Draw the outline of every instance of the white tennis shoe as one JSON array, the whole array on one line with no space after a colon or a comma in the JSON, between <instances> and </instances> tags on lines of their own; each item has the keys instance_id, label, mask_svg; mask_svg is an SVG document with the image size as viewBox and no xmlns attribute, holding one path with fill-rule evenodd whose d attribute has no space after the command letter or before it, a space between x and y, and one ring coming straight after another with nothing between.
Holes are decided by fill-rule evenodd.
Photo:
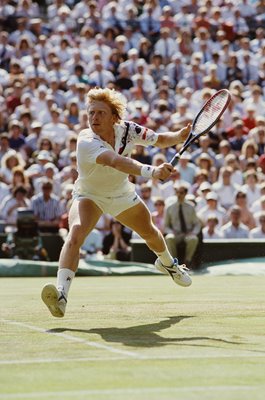
<instances>
[{"instance_id":1,"label":"white tennis shoe","mask_svg":"<svg viewBox=\"0 0 265 400\"><path fill-rule=\"evenodd\" d=\"M41 297L43 301L48 308L52 315L55 317L61 318L64 317L67 301L66 297L64 296L63 292L58 291L56 287L52 284L46 284L43 288L42 290Z\"/></svg>"},{"instance_id":2,"label":"white tennis shoe","mask_svg":"<svg viewBox=\"0 0 265 400\"><path fill-rule=\"evenodd\" d=\"M174 264L170 267L164 266L158 257L155 263L155 267L162 273L170 275L174 282L179 285L184 287L188 287L192 284L192 280L188 273L187 274L188 269L185 264L181 265L178 265L178 261L175 257L174 262Z\"/></svg>"}]
</instances>

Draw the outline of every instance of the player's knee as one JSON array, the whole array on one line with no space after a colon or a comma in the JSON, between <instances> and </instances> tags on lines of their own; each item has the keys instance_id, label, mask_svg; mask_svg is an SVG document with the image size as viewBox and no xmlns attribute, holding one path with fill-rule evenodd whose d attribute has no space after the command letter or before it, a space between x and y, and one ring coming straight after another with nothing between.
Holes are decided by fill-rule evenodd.
<instances>
[{"instance_id":1,"label":"player's knee","mask_svg":"<svg viewBox=\"0 0 265 400\"><path fill-rule=\"evenodd\" d=\"M79 248L82 244L83 243L86 236L86 234L82 228L81 225L77 224L72 226L67 239L68 245L71 247L75 247Z\"/></svg>"}]
</instances>

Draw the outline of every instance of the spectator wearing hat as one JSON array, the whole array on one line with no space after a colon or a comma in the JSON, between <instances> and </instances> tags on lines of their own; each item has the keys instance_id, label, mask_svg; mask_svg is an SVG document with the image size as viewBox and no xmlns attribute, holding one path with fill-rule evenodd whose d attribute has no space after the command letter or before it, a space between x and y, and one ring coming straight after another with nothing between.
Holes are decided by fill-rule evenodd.
<instances>
[{"instance_id":1,"label":"spectator wearing hat","mask_svg":"<svg viewBox=\"0 0 265 400\"><path fill-rule=\"evenodd\" d=\"M249 237L249 233L250 231L248 227L241 222L242 213L240 207L236 205L235 205L231 208L230 212L230 216L229 214L230 219L229 222L222 226L221 231L222 234L225 239L246 239Z\"/></svg>"},{"instance_id":2,"label":"spectator wearing hat","mask_svg":"<svg viewBox=\"0 0 265 400\"><path fill-rule=\"evenodd\" d=\"M212 239L216 240L217 239L222 239L222 235L219 229L218 230L219 221L216 215L212 214L209 214L206 221L206 225L202 230L203 239L208 239L206 240Z\"/></svg>"},{"instance_id":3,"label":"spectator wearing hat","mask_svg":"<svg viewBox=\"0 0 265 400\"><path fill-rule=\"evenodd\" d=\"M9 185L11 184L13 175L12 172L13 168L18 166L20 165L23 169L25 166L25 162L21 154L15 150L12 149L5 153L2 158L1 161L0 175L2 176L3 183L4 182Z\"/></svg>"},{"instance_id":4,"label":"spectator wearing hat","mask_svg":"<svg viewBox=\"0 0 265 400\"><path fill-rule=\"evenodd\" d=\"M43 182L45 182L48 178L53 184L53 192L56 196L60 197L62 192L61 187L61 182L58 169L53 162L49 162L44 165L43 172L43 176L39 177L34 180L34 191L36 194L41 192Z\"/></svg>"},{"instance_id":5,"label":"spectator wearing hat","mask_svg":"<svg viewBox=\"0 0 265 400\"><path fill-rule=\"evenodd\" d=\"M202 207L198 212L197 214L205 227L206 225L207 219L209 215L215 215L218 219L218 228L220 228L226 221L226 211L219 203L218 195L213 191L209 191L206 195L205 197L206 201L206 206Z\"/></svg>"},{"instance_id":6,"label":"spectator wearing hat","mask_svg":"<svg viewBox=\"0 0 265 400\"><path fill-rule=\"evenodd\" d=\"M199 185L197 190L194 195L195 195L196 203L196 209L197 213L203 208L207 205L206 195L210 192L211 192L211 187L212 185L206 180L207 178L207 171L204 172L204 170L201 170L197 173L199 174L198 176L202 177L201 183ZM199 179L198 184L200 181Z\"/></svg>"},{"instance_id":7,"label":"spectator wearing hat","mask_svg":"<svg viewBox=\"0 0 265 400\"><path fill-rule=\"evenodd\" d=\"M47 150L40 150L36 155L35 162L32 163L26 170L26 174L31 181L34 187L34 183L36 179L44 175L44 166L49 162L53 162L53 158L51 152Z\"/></svg>"},{"instance_id":8,"label":"spectator wearing hat","mask_svg":"<svg viewBox=\"0 0 265 400\"><path fill-rule=\"evenodd\" d=\"M197 159L196 163L199 169L202 169L207 171L208 173L208 177L209 181L213 183L214 182L217 180L218 172L217 168L214 167L214 163L212 158L210 157L208 153L204 152L202 152Z\"/></svg>"},{"instance_id":9,"label":"spectator wearing hat","mask_svg":"<svg viewBox=\"0 0 265 400\"><path fill-rule=\"evenodd\" d=\"M53 193L53 182L48 179L43 181L41 188L42 191L32 197L32 208L35 216L38 223L39 228L41 232L46 232L57 233L59 229L59 224L60 218L63 213L60 202L59 198Z\"/></svg>"},{"instance_id":10,"label":"spectator wearing hat","mask_svg":"<svg viewBox=\"0 0 265 400\"><path fill-rule=\"evenodd\" d=\"M38 120L33 120L30 127L30 132L28 136L25 139L25 152L26 150L28 156L30 157L32 154L32 153L36 151L38 147L38 143L41 135L42 125Z\"/></svg>"},{"instance_id":11,"label":"spectator wearing hat","mask_svg":"<svg viewBox=\"0 0 265 400\"><path fill-rule=\"evenodd\" d=\"M177 257L180 250L180 244L184 249L184 259L186 264L190 265L198 245L199 241L198 237L201 231L201 224L194 207L191 203L185 200L188 190L187 184L180 183L176 188L176 200L167 206L165 212L165 237L169 250L174 257Z\"/></svg>"},{"instance_id":12,"label":"spectator wearing hat","mask_svg":"<svg viewBox=\"0 0 265 400\"><path fill-rule=\"evenodd\" d=\"M197 163L197 160L199 156L203 153L203 154L207 154L211 159L214 166L215 164L215 167L217 163L216 160L216 155L212 148L210 146L211 143L208 135L204 135L200 137L198 141L198 148L193 151L191 155L191 160L195 163Z\"/></svg>"},{"instance_id":13,"label":"spectator wearing hat","mask_svg":"<svg viewBox=\"0 0 265 400\"><path fill-rule=\"evenodd\" d=\"M247 166L248 160L251 159L253 159L255 163L256 162L258 161L258 146L254 139L250 138L248 138L244 143L241 149L241 152L239 156L239 160L241 171L245 171Z\"/></svg>"}]
</instances>

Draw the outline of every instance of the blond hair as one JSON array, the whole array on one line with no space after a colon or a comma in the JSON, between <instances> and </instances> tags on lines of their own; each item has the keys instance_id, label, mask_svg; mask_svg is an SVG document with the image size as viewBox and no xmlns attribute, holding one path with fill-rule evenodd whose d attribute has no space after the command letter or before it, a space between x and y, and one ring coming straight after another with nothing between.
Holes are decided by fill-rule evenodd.
<instances>
[{"instance_id":1,"label":"blond hair","mask_svg":"<svg viewBox=\"0 0 265 400\"><path fill-rule=\"evenodd\" d=\"M112 111L112 113L118 117L118 120L120 120L124 117L127 105L127 102L125 97L120 93L113 89L105 88L104 89L100 88L94 88L90 90L89 91L87 95L87 108L94 101L100 101L104 102L109 105Z\"/></svg>"}]
</instances>

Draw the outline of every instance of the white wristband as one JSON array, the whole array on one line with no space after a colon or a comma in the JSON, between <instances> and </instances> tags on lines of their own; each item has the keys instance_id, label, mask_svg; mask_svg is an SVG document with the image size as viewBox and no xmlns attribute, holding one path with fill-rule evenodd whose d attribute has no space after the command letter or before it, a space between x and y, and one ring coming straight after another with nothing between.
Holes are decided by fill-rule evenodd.
<instances>
[{"instance_id":1,"label":"white wristband","mask_svg":"<svg viewBox=\"0 0 265 400\"><path fill-rule=\"evenodd\" d=\"M143 167L141 169L141 176L147 178L151 178L153 174L153 172L155 168L155 167L148 165L143 165Z\"/></svg>"}]
</instances>

